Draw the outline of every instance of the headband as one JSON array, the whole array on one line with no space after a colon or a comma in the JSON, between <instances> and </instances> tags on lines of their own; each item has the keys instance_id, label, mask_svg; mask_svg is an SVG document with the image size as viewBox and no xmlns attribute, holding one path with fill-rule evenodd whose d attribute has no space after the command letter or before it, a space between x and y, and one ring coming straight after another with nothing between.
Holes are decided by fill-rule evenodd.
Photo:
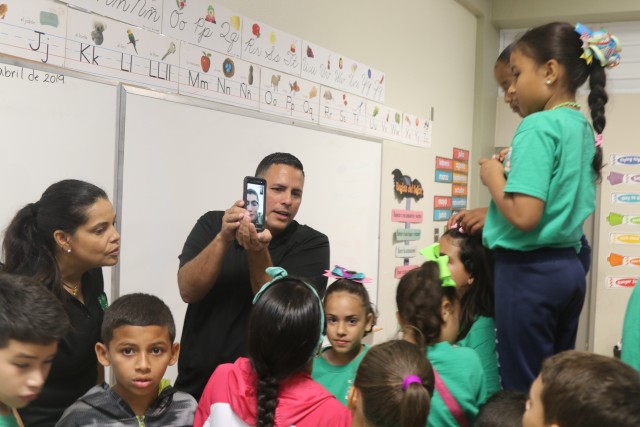
<instances>
[{"instance_id":1,"label":"headband","mask_svg":"<svg viewBox=\"0 0 640 427\"><path fill-rule=\"evenodd\" d=\"M594 57L596 58L602 67L611 68L619 65L621 59L619 54L622 50L618 38L605 30L601 30L593 32L581 23L577 23L575 29L579 35L582 42L583 53L580 57L584 59L590 65Z\"/></svg>"},{"instance_id":2,"label":"headband","mask_svg":"<svg viewBox=\"0 0 640 427\"><path fill-rule=\"evenodd\" d=\"M435 243L419 251L427 260L436 262L438 264L440 273L440 278L442 282L441 286L446 287L455 287L456 285L451 276L451 273L448 267L449 257L446 255L440 255L440 250L439 243Z\"/></svg>"},{"instance_id":3,"label":"headband","mask_svg":"<svg viewBox=\"0 0 640 427\"><path fill-rule=\"evenodd\" d=\"M346 268L336 265L332 271L326 270L323 276L332 278L341 279L348 279L361 284L373 282L371 278L366 277L364 273L351 270L347 270Z\"/></svg>"},{"instance_id":4,"label":"headband","mask_svg":"<svg viewBox=\"0 0 640 427\"><path fill-rule=\"evenodd\" d=\"M406 391L410 384L415 383L422 385L422 381L420 377L416 375L409 375L404 378L404 379L402 383L402 387L404 391Z\"/></svg>"},{"instance_id":5,"label":"headband","mask_svg":"<svg viewBox=\"0 0 640 427\"><path fill-rule=\"evenodd\" d=\"M272 280L264 284L256 294L253 299L253 304L255 305L262 295L271 285L276 284L281 279L283 279L289 275L286 270L280 267L268 267L265 271L272 279ZM325 316L323 308L323 303L314 287L308 283L298 278L289 277L290 279L298 281L308 287L313 293L318 300L320 311L320 335L318 344L318 348L322 344L324 333L325 335ZM317 351L317 347L313 352Z\"/></svg>"}]
</instances>

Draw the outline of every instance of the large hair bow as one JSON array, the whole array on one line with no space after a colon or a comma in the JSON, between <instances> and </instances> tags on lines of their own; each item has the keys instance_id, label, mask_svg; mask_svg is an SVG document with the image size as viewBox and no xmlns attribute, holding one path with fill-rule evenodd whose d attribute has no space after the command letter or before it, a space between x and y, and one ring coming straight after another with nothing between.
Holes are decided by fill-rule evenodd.
<instances>
[{"instance_id":1,"label":"large hair bow","mask_svg":"<svg viewBox=\"0 0 640 427\"><path fill-rule=\"evenodd\" d=\"M346 268L336 265L332 271L325 270L324 276L332 278L341 279L347 279L363 284L372 282L371 278L366 277L364 273L346 269Z\"/></svg>"},{"instance_id":2,"label":"large hair bow","mask_svg":"<svg viewBox=\"0 0 640 427\"><path fill-rule=\"evenodd\" d=\"M593 32L583 24L577 22L575 30L580 36L582 43L583 54L580 56L590 65L594 57L597 59L602 67L612 68L618 65L621 59L619 54L622 49L618 38L607 31L601 30Z\"/></svg>"},{"instance_id":3,"label":"large hair bow","mask_svg":"<svg viewBox=\"0 0 640 427\"><path fill-rule=\"evenodd\" d=\"M440 250L439 243L435 243L419 251L427 260L433 261L437 263L439 267L440 274L440 278L442 282L442 287L455 287L456 285L451 276L451 273L448 267L449 257L446 255L441 255Z\"/></svg>"}]
</instances>

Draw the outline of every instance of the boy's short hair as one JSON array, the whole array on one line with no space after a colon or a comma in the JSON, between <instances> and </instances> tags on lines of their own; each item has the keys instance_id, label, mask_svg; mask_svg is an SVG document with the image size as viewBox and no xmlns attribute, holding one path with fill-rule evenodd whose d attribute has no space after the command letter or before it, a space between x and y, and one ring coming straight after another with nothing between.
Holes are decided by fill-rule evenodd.
<instances>
[{"instance_id":1,"label":"boy's short hair","mask_svg":"<svg viewBox=\"0 0 640 427\"><path fill-rule=\"evenodd\" d=\"M42 284L30 277L4 273L0 273L0 348L6 348L11 340L41 345L48 345L61 339L69 329L69 320L64 308L58 299Z\"/></svg>"},{"instance_id":2,"label":"boy's short hair","mask_svg":"<svg viewBox=\"0 0 640 427\"><path fill-rule=\"evenodd\" d=\"M521 427L523 415L525 411L527 396L525 393L509 390L502 390L497 392L487 400L487 401L480 409L475 424L476 427Z\"/></svg>"},{"instance_id":3,"label":"boy's short hair","mask_svg":"<svg viewBox=\"0 0 640 427\"><path fill-rule=\"evenodd\" d=\"M565 351L549 358L544 362L540 373L542 384L541 399L544 411L544 419L547 424L555 423L562 427L600 427L605 426L628 427L636 427L640 425L640 374L629 366L618 360L609 357L581 351Z\"/></svg>"},{"instance_id":4,"label":"boy's short hair","mask_svg":"<svg viewBox=\"0 0 640 427\"><path fill-rule=\"evenodd\" d=\"M171 312L168 306L160 299L153 295L141 293L132 293L120 297L113 302L105 312L101 330L101 338L104 344L108 346L113 337L113 333L116 328L123 326L156 326L167 327L171 342L175 340L176 332L174 320Z\"/></svg>"}]
</instances>

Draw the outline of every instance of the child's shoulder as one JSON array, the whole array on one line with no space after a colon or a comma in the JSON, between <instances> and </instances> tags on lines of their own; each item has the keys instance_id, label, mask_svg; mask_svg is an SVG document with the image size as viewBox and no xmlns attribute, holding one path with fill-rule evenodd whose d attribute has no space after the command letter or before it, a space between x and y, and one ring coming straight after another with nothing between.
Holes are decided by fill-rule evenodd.
<instances>
[{"instance_id":1,"label":"child's shoulder","mask_svg":"<svg viewBox=\"0 0 640 427\"><path fill-rule=\"evenodd\" d=\"M427 356L434 366L443 365L452 366L454 365L466 371L473 370L481 366L481 362L477 353L474 349L450 344L446 342L442 342L428 348Z\"/></svg>"}]
</instances>

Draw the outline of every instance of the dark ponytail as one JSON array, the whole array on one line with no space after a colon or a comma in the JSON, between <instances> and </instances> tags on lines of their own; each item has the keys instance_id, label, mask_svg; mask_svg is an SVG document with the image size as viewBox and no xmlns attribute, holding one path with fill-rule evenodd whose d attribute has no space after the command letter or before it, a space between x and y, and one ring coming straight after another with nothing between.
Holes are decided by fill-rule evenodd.
<instances>
[{"instance_id":1,"label":"dark ponytail","mask_svg":"<svg viewBox=\"0 0 640 427\"><path fill-rule=\"evenodd\" d=\"M275 410L277 405L278 399L279 382L274 376L263 375L258 377L258 384L256 392L257 404L256 427L270 427L274 426L275 416Z\"/></svg>"},{"instance_id":2,"label":"dark ponytail","mask_svg":"<svg viewBox=\"0 0 640 427\"><path fill-rule=\"evenodd\" d=\"M275 412L278 402L279 382L305 369L318 347L324 321L320 299L311 287L300 279L288 276L274 282L262 293L251 310L248 332L248 355L257 376L257 385L256 389L257 405L256 427L273 427Z\"/></svg>"},{"instance_id":3,"label":"dark ponytail","mask_svg":"<svg viewBox=\"0 0 640 427\"><path fill-rule=\"evenodd\" d=\"M41 282L60 299L64 291L56 256L56 245L53 234L57 229L72 235L87 220L86 211L100 198L107 199L106 193L94 185L80 180L63 180L52 185L46 189L38 202L31 203L19 210L7 228L3 242L4 272L30 276Z\"/></svg>"},{"instance_id":4,"label":"dark ponytail","mask_svg":"<svg viewBox=\"0 0 640 427\"><path fill-rule=\"evenodd\" d=\"M606 76L605 69L600 65L599 61L592 61L592 65L589 79L590 91L588 97L588 101L592 120L592 124L596 134L602 134L606 125L605 110L605 105L608 101L608 96L605 89L606 81ZM596 146L596 152L593 160L592 165L598 177L599 182L601 179L601 170L603 166L603 152L601 146Z\"/></svg>"},{"instance_id":5,"label":"dark ponytail","mask_svg":"<svg viewBox=\"0 0 640 427\"><path fill-rule=\"evenodd\" d=\"M396 426L407 427L425 427L430 408L430 403L434 388L434 374L430 363L420 347L403 340L392 340L372 347L365 355L359 366L354 382L354 387L360 392L362 403L362 412L368 425L376 427ZM412 377L413 382L406 381L408 377Z\"/></svg>"}]
</instances>

